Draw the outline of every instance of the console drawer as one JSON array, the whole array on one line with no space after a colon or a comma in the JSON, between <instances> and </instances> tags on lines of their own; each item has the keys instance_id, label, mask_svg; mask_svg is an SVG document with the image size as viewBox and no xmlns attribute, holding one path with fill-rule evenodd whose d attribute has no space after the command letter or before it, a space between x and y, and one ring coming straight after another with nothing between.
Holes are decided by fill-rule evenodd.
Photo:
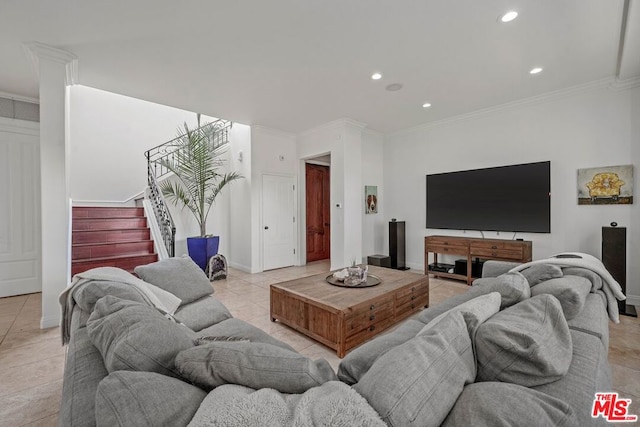
<instances>
[{"instance_id":1,"label":"console drawer","mask_svg":"<svg viewBox=\"0 0 640 427\"><path fill-rule=\"evenodd\" d=\"M429 244L426 249L430 252L445 254L449 253L452 254L457 254L466 255L469 249L468 245L454 244Z\"/></svg>"},{"instance_id":2,"label":"console drawer","mask_svg":"<svg viewBox=\"0 0 640 427\"><path fill-rule=\"evenodd\" d=\"M471 251L471 256L483 257L490 258L502 258L507 259L520 260L524 257L521 249L502 249L482 248L478 248L474 247Z\"/></svg>"}]
</instances>

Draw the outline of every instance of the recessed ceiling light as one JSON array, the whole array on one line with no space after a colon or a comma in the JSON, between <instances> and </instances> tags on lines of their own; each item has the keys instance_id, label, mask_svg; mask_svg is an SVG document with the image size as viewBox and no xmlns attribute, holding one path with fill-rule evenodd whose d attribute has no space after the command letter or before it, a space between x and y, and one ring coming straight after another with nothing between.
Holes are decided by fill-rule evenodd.
<instances>
[{"instance_id":1,"label":"recessed ceiling light","mask_svg":"<svg viewBox=\"0 0 640 427\"><path fill-rule=\"evenodd\" d=\"M373 74L372 73L371 79L376 80L378 80L382 78L382 74L377 72Z\"/></svg>"},{"instance_id":2,"label":"recessed ceiling light","mask_svg":"<svg viewBox=\"0 0 640 427\"><path fill-rule=\"evenodd\" d=\"M431 107L431 103L425 103L421 106L424 108L428 108Z\"/></svg>"},{"instance_id":3,"label":"recessed ceiling light","mask_svg":"<svg viewBox=\"0 0 640 427\"><path fill-rule=\"evenodd\" d=\"M528 72L531 74L537 74L541 72L542 72L543 69L540 67L536 67L532 69Z\"/></svg>"},{"instance_id":4,"label":"recessed ceiling light","mask_svg":"<svg viewBox=\"0 0 640 427\"><path fill-rule=\"evenodd\" d=\"M505 23L513 21L518 15L519 14L515 11L510 11L506 13L499 18L501 22Z\"/></svg>"}]
</instances>

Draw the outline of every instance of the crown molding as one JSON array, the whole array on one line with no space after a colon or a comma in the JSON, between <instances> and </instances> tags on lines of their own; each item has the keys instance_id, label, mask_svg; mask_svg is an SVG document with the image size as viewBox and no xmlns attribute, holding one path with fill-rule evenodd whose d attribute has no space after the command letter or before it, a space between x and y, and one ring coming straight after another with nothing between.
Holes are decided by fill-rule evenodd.
<instances>
[{"instance_id":1,"label":"crown molding","mask_svg":"<svg viewBox=\"0 0 640 427\"><path fill-rule=\"evenodd\" d=\"M36 98L27 97L10 93L0 91L0 98L10 99L16 101L26 102L28 103L39 104L39 100L40 99Z\"/></svg>"},{"instance_id":2,"label":"crown molding","mask_svg":"<svg viewBox=\"0 0 640 427\"><path fill-rule=\"evenodd\" d=\"M616 92L633 89L633 88L640 87L640 76L635 76L630 78L624 79L620 79L616 78L609 86L610 89Z\"/></svg>"},{"instance_id":3,"label":"crown molding","mask_svg":"<svg viewBox=\"0 0 640 427\"><path fill-rule=\"evenodd\" d=\"M446 126L491 115L500 112L505 111L524 106L533 105L567 97L599 89L610 88L616 79L612 77L602 79L550 92L539 95L486 108L440 120L412 127L387 134L388 137L400 136L416 132L438 127Z\"/></svg>"},{"instance_id":4,"label":"crown molding","mask_svg":"<svg viewBox=\"0 0 640 427\"><path fill-rule=\"evenodd\" d=\"M253 130L251 131L255 130L275 136L280 137L292 139L296 139L296 134L265 126L261 125L253 125L249 127Z\"/></svg>"},{"instance_id":5,"label":"crown molding","mask_svg":"<svg viewBox=\"0 0 640 427\"><path fill-rule=\"evenodd\" d=\"M29 42L27 43L23 43L23 47L32 64L32 68L37 78L39 78L39 62L41 59L65 65L66 72L65 81L65 85L73 85L78 84L78 61L77 56L67 51L49 46L45 44L37 42Z\"/></svg>"}]
</instances>

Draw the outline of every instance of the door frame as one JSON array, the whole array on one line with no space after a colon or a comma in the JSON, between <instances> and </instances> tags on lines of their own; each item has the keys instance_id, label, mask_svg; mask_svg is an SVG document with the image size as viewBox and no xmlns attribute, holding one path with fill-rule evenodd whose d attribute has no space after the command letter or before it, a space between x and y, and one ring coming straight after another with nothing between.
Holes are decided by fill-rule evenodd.
<instances>
[{"instance_id":1,"label":"door frame","mask_svg":"<svg viewBox=\"0 0 640 427\"><path fill-rule=\"evenodd\" d=\"M296 179L296 174L262 172L260 176L259 207L259 231L258 235L259 255L259 265L260 271L265 271L264 268L264 209L263 194L264 176L273 176L289 178L295 187L299 185ZM296 252L294 258L294 265L300 265L300 256L299 235L300 213L298 203L298 197L299 195L298 188L293 188L293 211L292 213L295 218L295 223L293 227L293 244Z\"/></svg>"}]
</instances>

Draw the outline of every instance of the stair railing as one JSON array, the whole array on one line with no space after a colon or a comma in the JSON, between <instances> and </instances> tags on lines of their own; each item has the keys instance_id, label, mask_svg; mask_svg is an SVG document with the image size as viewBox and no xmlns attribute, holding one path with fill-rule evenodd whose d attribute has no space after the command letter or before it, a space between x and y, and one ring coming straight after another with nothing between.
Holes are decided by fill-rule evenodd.
<instances>
[{"instance_id":1,"label":"stair railing","mask_svg":"<svg viewBox=\"0 0 640 427\"><path fill-rule=\"evenodd\" d=\"M145 152L148 166L148 182L149 188L148 195L169 257L175 257L175 236L176 228L157 180L171 172L167 167L166 163L177 164L176 153L184 147L183 139L185 135L181 135L169 141ZM212 150L216 149L228 142L228 133L233 123L229 121L220 119L213 122L206 124L195 130L201 132L208 139Z\"/></svg>"},{"instance_id":2,"label":"stair railing","mask_svg":"<svg viewBox=\"0 0 640 427\"><path fill-rule=\"evenodd\" d=\"M149 190L147 194L151 204L161 235L169 257L175 257L175 237L176 227L163 196L155 175L154 168L152 168L151 163L148 163L148 182Z\"/></svg>"}]
</instances>

